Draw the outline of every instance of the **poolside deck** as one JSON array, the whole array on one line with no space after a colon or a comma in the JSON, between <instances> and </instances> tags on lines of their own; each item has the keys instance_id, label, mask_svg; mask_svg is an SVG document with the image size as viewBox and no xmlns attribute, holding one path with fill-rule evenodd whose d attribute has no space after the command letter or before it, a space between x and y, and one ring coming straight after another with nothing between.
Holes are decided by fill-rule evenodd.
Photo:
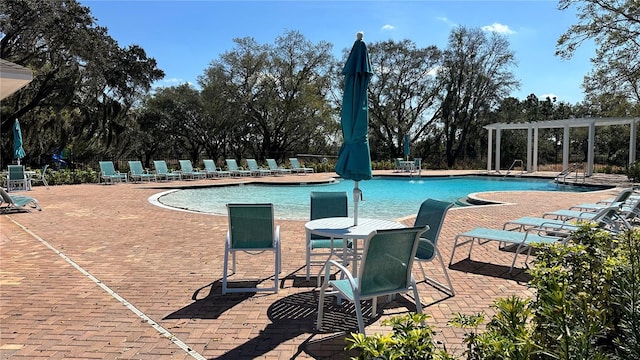
<instances>
[{"instance_id":1,"label":"poolside deck","mask_svg":"<svg viewBox=\"0 0 640 360\"><path fill-rule=\"evenodd\" d=\"M43 211L0 216L0 358L157 359L161 358L234 359L304 359L308 358L345 359L343 332L356 327L353 317L335 312L326 314L331 318L323 332L313 331L317 301L314 278L308 283L304 278L304 221L277 221L282 231L283 269L279 294L241 294L221 295L222 262L227 221L225 217L168 210L151 205L147 200L153 194L179 183L129 184L108 185L88 184L68 186L36 187L28 194L39 200ZM491 243L474 248L472 260L465 260L461 248L449 272L458 295L449 298L424 284L419 284L424 310L447 348L462 354L462 331L445 326L453 313L491 312L490 306L494 299L512 295L531 296L525 272L515 270L513 279L507 276L513 253L501 251ZM585 193L494 192L481 195L488 200L507 202L501 205L477 206L452 209L445 221L440 241L443 257L448 261L454 236L475 226L499 227L506 220L521 216L534 216L578 203L595 201L615 196L617 189ZM372 320L367 328L368 334L389 331L380 325L381 320L413 309L410 302L398 298L393 302L380 306L385 314ZM238 279L268 272L269 261L262 262L240 256ZM260 181L325 181L330 174L313 174L302 176L264 177ZM188 186L205 186L215 183L248 181L244 179L181 181ZM604 182L629 186L622 177L610 177ZM469 172L423 172L423 175L445 176ZM437 264L428 264L436 277L439 273ZM411 225L413 218L401 219Z\"/></svg>"}]
</instances>

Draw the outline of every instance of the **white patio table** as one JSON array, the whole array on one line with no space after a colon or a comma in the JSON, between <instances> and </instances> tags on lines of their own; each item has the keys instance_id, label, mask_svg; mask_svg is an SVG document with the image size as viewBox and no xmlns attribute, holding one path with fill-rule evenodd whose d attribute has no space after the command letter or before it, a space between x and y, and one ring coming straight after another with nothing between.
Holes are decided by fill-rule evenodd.
<instances>
[{"instance_id":1,"label":"white patio table","mask_svg":"<svg viewBox=\"0 0 640 360\"><path fill-rule=\"evenodd\" d=\"M354 218L348 217L329 217L310 221L305 224L307 242L309 241L311 234L314 234L331 238L344 239L351 239L352 240L354 254L353 259L353 267L352 272L355 277L357 274L357 261L358 239L365 240L374 230L394 229L407 227L403 224L395 221L376 219L362 218L358 218L358 225L354 225ZM343 259L347 259L347 241L343 241Z\"/></svg>"}]
</instances>

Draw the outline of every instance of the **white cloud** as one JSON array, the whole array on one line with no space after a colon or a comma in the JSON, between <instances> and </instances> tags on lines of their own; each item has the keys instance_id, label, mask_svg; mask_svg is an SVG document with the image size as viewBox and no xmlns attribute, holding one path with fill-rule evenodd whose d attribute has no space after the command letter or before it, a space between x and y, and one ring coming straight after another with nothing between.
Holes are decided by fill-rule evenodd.
<instances>
[{"instance_id":1,"label":"white cloud","mask_svg":"<svg viewBox=\"0 0 640 360\"><path fill-rule=\"evenodd\" d=\"M498 23L494 23L491 25L483 26L481 29L484 31L494 32L498 33L507 34L515 34L515 31L511 30L508 26L509 25L505 25Z\"/></svg>"},{"instance_id":2,"label":"white cloud","mask_svg":"<svg viewBox=\"0 0 640 360\"><path fill-rule=\"evenodd\" d=\"M174 84L180 84L186 82L182 79L178 78L166 78L162 80L163 83Z\"/></svg>"},{"instance_id":3,"label":"white cloud","mask_svg":"<svg viewBox=\"0 0 640 360\"><path fill-rule=\"evenodd\" d=\"M554 98L558 99L557 98L559 97L555 94L553 93L549 93L547 94L543 94L537 97L540 99L538 100L545 101L547 97L551 99L553 101Z\"/></svg>"},{"instance_id":4,"label":"white cloud","mask_svg":"<svg viewBox=\"0 0 640 360\"><path fill-rule=\"evenodd\" d=\"M388 24L387 24L383 26L382 25L381 30L386 31L394 30L395 28L395 26Z\"/></svg>"},{"instance_id":5,"label":"white cloud","mask_svg":"<svg viewBox=\"0 0 640 360\"><path fill-rule=\"evenodd\" d=\"M446 23L448 25L453 26L457 25L446 17L436 17L437 20Z\"/></svg>"}]
</instances>

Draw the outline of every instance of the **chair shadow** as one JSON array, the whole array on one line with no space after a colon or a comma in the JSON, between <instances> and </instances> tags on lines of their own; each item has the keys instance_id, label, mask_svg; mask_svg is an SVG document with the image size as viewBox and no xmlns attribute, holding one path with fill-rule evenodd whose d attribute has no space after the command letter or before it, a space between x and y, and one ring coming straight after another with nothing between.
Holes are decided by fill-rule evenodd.
<instances>
[{"instance_id":1,"label":"chair shadow","mask_svg":"<svg viewBox=\"0 0 640 360\"><path fill-rule=\"evenodd\" d=\"M221 282L217 280L198 289L193 293L192 298L194 302L164 317L163 319L217 319L223 313L257 294L255 292L243 293L230 293L222 296L222 287ZM254 281L242 283L247 286L253 287L260 282ZM200 293L210 287L209 293L204 297L200 298Z\"/></svg>"},{"instance_id":2,"label":"chair shadow","mask_svg":"<svg viewBox=\"0 0 640 360\"><path fill-rule=\"evenodd\" d=\"M525 271L528 270L515 267L510 275L509 270L510 266L499 265L477 261L467 258L466 258L458 262L449 265L449 269L469 273L473 273L481 275L499 278L516 281L519 284L527 285L527 284L533 277Z\"/></svg>"},{"instance_id":3,"label":"chair shadow","mask_svg":"<svg viewBox=\"0 0 640 360\"><path fill-rule=\"evenodd\" d=\"M345 359L358 354L345 351L345 337L352 332L358 332L358 326L353 303L345 302L341 305L337 305L334 298L330 296L326 299L322 330L315 329L317 315L318 291L313 290L290 295L274 302L267 310L267 315L271 321L258 336L218 357L217 359L231 359L246 358L248 353L254 358L262 356L275 348L280 344L303 334L309 334L308 338L299 345L297 351L291 358L294 359L303 354L305 358L309 356L318 359ZM388 310L397 307L410 308L405 311L415 311L415 305L410 301L400 296L388 303L378 302L378 308ZM367 305L363 308L365 317L365 325L371 324L379 319L383 312L371 317L371 307Z\"/></svg>"}]
</instances>

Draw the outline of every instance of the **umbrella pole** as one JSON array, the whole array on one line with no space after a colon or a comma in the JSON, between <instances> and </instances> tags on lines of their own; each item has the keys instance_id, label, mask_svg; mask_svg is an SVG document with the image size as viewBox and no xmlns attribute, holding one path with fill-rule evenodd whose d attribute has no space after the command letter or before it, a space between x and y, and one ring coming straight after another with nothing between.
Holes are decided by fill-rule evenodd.
<instances>
[{"instance_id":1,"label":"umbrella pole","mask_svg":"<svg viewBox=\"0 0 640 360\"><path fill-rule=\"evenodd\" d=\"M354 226L358 226L358 203L359 201L362 197L362 192L359 188L358 185L358 181L355 181L353 193L354 205Z\"/></svg>"}]
</instances>

